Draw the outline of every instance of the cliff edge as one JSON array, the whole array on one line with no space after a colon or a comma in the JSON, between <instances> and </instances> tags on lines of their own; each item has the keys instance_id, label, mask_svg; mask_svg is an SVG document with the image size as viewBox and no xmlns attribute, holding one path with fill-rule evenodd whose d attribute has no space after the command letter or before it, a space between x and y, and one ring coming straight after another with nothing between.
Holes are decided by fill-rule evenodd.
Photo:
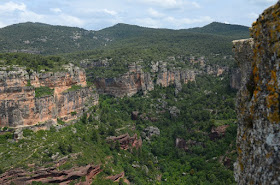
<instances>
[{"instance_id":1,"label":"cliff edge","mask_svg":"<svg viewBox=\"0 0 280 185\"><path fill-rule=\"evenodd\" d=\"M92 87L87 87L85 71L70 64L64 67L64 71L58 72L42 72L40 73L27 71L24 67L13 66L3 67L0 68L0 127L22 127L34 125L49 121L56 123L58 118L64 121L68 121L78 118L86 109L86 103L93 105L98 104L98 95Z\"/></svg>"},{"instance_id":2,"label":"cliff edge","mask_svg":"<svg viewBox=\"0 0 280 185\"><path fill-rule=\"evenodd\" d=\"M240 68L242 77L241 84L241 88L237 96L237 102L236 107L238 118L237 145L238 159L235 165L235 178L238 184L280 184L280 101L279 90L280 84L280 0L277 4L264 11L253 25L251 29L251 33L252 39L236 41L233 42L234 46L235 57Z\"/></svg>"}]
</instances>

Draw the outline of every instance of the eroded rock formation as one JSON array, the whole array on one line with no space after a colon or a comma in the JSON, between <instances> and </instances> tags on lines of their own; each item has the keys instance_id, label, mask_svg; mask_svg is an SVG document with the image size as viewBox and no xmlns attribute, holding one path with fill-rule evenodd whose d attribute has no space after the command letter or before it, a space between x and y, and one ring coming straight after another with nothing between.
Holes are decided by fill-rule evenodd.
<instances>
[{"instance_id":1,"label":"eroded rock formation","mask_svg":"<svg viewBox=\"0 0 280 185\"><path fill-rule=\"evenodd\" d=\"M91 165L87 165L87 166L78 167L67 170L59 171L55 168L54 167L37 169L36 171L30 172L26 171L22 169L13 169L6 172L0 176L0 184L7 185L12 184L21 185L25 185L32 184L32 182L41 182L45 184L57 184L64 185L69 184L73 181L78 179L82 177L85 177L85 181L77 184L82 185L87 185L92 183L92 179L99 173L102 171L99 164L95 166Z\"/></svg>"},{"instance_id":2,"label":"eroded rock formation","mask_svg":"<svg viewBox=\"0 0 280 185\"><path fill-rule=\"evenodd\" d=\"M238 184L280 184L280 178L280 109L279 94L280 72L279 68L280 62L280 0L278 3L264 11L264 12L253 25L251 32L253 39L237 41L234 42L234 47L235 57L241 70L242 81L241 88L237 96L238 131L237 136L237 149L239 157L235 165L235 177Z\"/></svg>"},{"instance_id":3,"label":"eroded rock formation","mask_svg":"<svg viewBox=\"0 0 280 185\"><path fill-rule=\"evenodd\" d=\"M113 181L113 182L117 182L122 178L124 178L125 174L123 171L122 173L111 176L106 177L106 179L109 179Z\"/></svg>"},{"instance_id":4,"label":"eroded rock formation","mask_svg":"<svg viewBox=\"0 0 280 185\"><path fill-rule=\"evenodd\" d=\"M146 93L146 92L154 89L154 85L160 85L164 87L174 84L177 90L181 90L181 83L186 83L190 81L194 81L196 73L192 70L187 70L177 69L167 70L166 63L162 63L155 67L154 72L148 73L150 72L143 72L142 67L139 65L133 64L129 66L129 71L123 75L117 78L106 78L108 79L100 78L96 79L95 82L96 87L99 93L107 94L112 95L118 97L131 96L141 91L141 92Z\"/></svg>"},{"instance_id":5,"label":"eroded rock formation","mask_svg":"<svg viewBox=\"0 0 280 185\"><path fill-rule=\"evenodd\" d=\"M137 149L141 147L142 145L142 141L141 136L138 140L137 135L138 134L134 134L134 136L130 137L128 133L122 135L115 137L117 136L111 136L105 139L109 143L114 143L119 142L120 146L121 149L125 150L133 148L137 148Z\"/></svg>"},{"instance_id":6,"label":"eroded rock formation","mask_svg":"<svg viewBox=\"0 0 280 185\"><path fill-rule=\"evenodd\" d=\"M34 72L30 74L24 69L26 68L12 66L14 68L10 71L5 67L0 68L0 127L8 126L11 127L18 127L34 125L40 122L52 121L56 122L57 118L67 121L74 119L81 115L86 109L85 105L87 102L91 104L97 104L98 100L98 94L93 93L94 89L86 86L86 78L85 71L71 65L65 66L65 71L61 72L54 72L38 73ZM53 94L40 97L35 97L35 88L41 87L46 86L53 89ZM74 85L81 86L79 89L71 91L68 90Z\"/></svg>"}]
</instances>

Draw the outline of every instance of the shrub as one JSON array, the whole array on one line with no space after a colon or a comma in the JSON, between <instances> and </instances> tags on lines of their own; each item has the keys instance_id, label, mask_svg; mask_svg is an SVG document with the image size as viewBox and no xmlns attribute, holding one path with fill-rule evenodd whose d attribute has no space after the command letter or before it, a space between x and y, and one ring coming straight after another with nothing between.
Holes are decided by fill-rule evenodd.
<instances>
[{"instance_id":1,"label":"shrub","mask_svg":"<svg viewBox=\"0 0 280 185\"><path fill-rule=\"evenodd\" d=\"M77 112L75 111L73 112L71 112L71 116L73 116L77 115Z\"/></svg>"},{"instance_id":2,"label":"shrub","mask_svg":"<svg viewBox=\"0 0 280 185\"><path fill-rule=\"evenodd\" d=\"M66 92L76 91L81 89L83 87L80 85L74 85L72 86L70 87L72 88L67 89Z\"/></svg>"},{"instance_id":3,"label":"shrub","mask_svg":"<svg viewBox=\"0 0 280 185\"><path fill-rule=\"evenodd\" d=\"M46 86L40 86L42 87L35 88L35 97L38 98L46 96L52 96L54 93L54 89L52 89Z\"/></svg>"},{"instance_id":4,"label":"shrub","mask_svg":"<svg viewBox=\"0 0 280 185\"><path fill-rule=\"evenodd\" d=\"M62 121L62 119L57 118L57 123L61 125L64 125L65 123L66 122Z\"/></svg>"},{"instance_id":5,"label":"shrub","mask_svg":"<svg viewBox=\"0 0 280 185\"><path fill-rule=\"evenodd\" d=\"M26 137L31 136L33 132L32 130L28 129L24 129L23 132L23 136Z\"/></svg>"}]
</instances>

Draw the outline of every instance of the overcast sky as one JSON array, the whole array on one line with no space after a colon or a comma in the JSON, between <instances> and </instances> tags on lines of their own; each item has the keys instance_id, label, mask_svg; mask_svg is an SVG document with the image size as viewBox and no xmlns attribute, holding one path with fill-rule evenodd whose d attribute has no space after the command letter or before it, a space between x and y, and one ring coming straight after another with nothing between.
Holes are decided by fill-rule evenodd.
<instances>
[{"instance_id":1,"label":"overcast sky","mask_svg":"<svg viewBox=\"0 0 280 185\"><path fill-rule=\"evenodd\" d=\"M166 28L177 29L203 26L214 21L233 24L237 24L251 26L251 24L263 10L276 3L278 0L0 0L0 27L2 27L16 23L29 21L34 22L40 22L55 25L60 25L81 27L90 30L97 30L120 23L134 24L147 27L160 28Z\"/></svg>"}]
</instances>

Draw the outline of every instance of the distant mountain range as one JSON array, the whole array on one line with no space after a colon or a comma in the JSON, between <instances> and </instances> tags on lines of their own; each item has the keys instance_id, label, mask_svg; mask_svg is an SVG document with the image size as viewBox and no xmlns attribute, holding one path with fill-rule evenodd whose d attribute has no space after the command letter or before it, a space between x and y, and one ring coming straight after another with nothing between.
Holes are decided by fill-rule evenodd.
<instances>
[{"instance_id":1,"label":"distant mountain range","mask_svg":"<svg viewBox=\"0 0 280 185\"><path fill-rule=\"evenodd\" d=\"M185 29L179 30L146 28L134 25L122 24L117 24L111 27L106 28L99 31L93 31L75 27L57 26L39 23L33 23L29 22L25 23L15 24L0 29L0 52L17 52L38 53L46 55L52 54L69 53L97 49L128 47L159 47L168 45L168 47L177 49L182 47L195 53L198 47L209 52L219 52L219 50L224 50L224 48L231 48L231 40L245 38L249 37L249 29L245 26L226 24L215 22L200 28ZM215 51L212 51L213 46L214 45Z\"/></svg>"}]
</instances>

